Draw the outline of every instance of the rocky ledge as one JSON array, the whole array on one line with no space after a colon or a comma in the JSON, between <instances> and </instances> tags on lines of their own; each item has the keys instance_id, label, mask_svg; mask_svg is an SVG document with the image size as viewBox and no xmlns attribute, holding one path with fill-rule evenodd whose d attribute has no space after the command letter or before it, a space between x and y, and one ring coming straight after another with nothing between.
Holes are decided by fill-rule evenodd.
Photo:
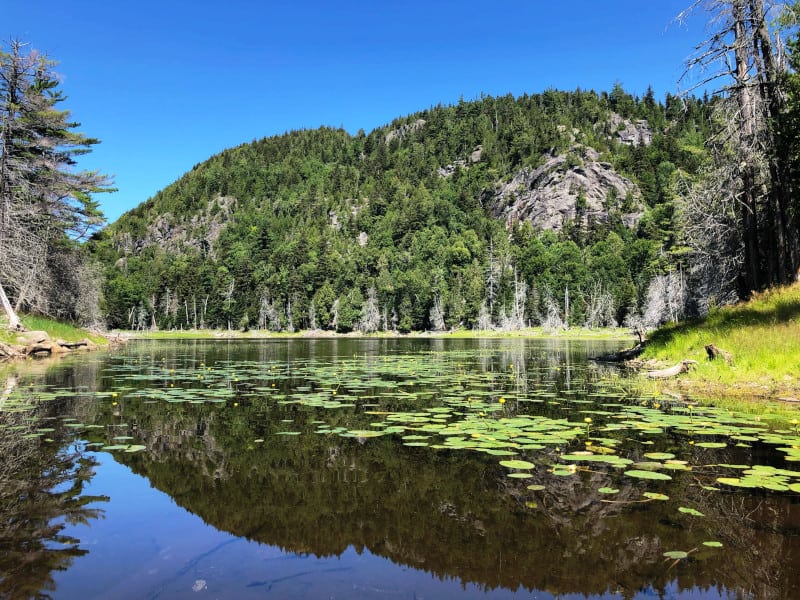
<instances>
[{"instance_id":1,"label":"rocky ledge","mask_svg":"<svg viewBox=\"0 0 800 600\"><path fill-rule=\"evenodd\" d=\"M0 360L5 360L17 358L49 356L65 354L76 351L88 351L97 349L97 345L87 338L73 342L68 342L60 339L52 340L45 331L27 331L18 333L15 344L7 344L0 342Z\"/></svg>"},{"instance_id":2,"label":"rocky ledge","mask_svg":"<svg viewBox=\"0 0 800 600\"><path fill-rule=\"evenodd\" d=\"M510 182L499 185L484 197L495 217L505 219L508 228L521 221L530 221L534 226L543 230L560 230L569 222L586 227L589 221L606 222L611 212L616 212L627 228L634 228L643 214L643 208L640 191L633 182L617 173L610 164L599 159L599 153L591 147L577 145L562 154L552 154L542 157L542 164L536 169L523 169L516 173Z\"/></svg>"}]
</instances>

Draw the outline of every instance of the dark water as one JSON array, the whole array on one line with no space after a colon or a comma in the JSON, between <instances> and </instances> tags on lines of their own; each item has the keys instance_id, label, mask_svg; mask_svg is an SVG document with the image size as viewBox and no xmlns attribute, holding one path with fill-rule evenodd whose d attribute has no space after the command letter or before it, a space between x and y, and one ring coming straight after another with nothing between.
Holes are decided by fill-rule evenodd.
<instances>
[{"instance_id":1,"label":"dark water","mask_svg":"<svg viewBox=\"0 0 800 600\"><path fill-rule=\"evenodd\" d=\"M800 506L797 492L715 486L716 464L763 465L794 469L775 448L756 441L702 449L675 432L599 431L624 419L586 409L644 405L641 398L627 398L615 374L587 361L616 345L570 341L514 340L333 340L135 342L110 355L94 354L23 367L0 382L0 598L427 598L800 598ZM597 428L591 438L573 434L563 442L519 450L510 458L467 449L434 448L440 420L426 421L424 409L456 406L449 418L471 411L473 402L487 402L474 413L491 420L534 415ZM619 454L639 461L648 450L671 452L693 469L672 472L670 481L633 479L611 465L589 463L561 476L551 471L564 454L613 442ZM402 422L403 432L372 438L360 432L376 428L397 413L419 414L419 423ZM519 457L536 464L527 479L510 478L500 460ZM667 500L643 500L643 493L661 493ZM667 551L686 551L685 559L665 558ZM685 514L684 506L703 515Z\"/></svg>"}]
</instances>

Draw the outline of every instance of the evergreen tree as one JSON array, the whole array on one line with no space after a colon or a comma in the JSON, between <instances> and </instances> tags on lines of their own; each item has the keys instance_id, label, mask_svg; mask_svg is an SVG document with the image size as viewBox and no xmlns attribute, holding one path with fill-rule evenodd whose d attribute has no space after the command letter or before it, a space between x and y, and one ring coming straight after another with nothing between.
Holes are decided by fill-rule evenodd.
<instances>
[{"instance_id":1,"label":"evergreen tree","mask_svg":"<svg viewBox=\"0 0 800 600\"><path fill-rule=\"evenodd\" d=\"M102 222L102 214L91 194L110 190L108 178L95 172L75 170L76 157L89 151L97 141L73 130L79 125L70 120L70 112L58 108L65 98L59 89L57 77L53 70L53 62L35 51L26 52L22 42L13 39L8 50L0 49L0 254L0 297L11 327L21 327L15 310L26 304L48 313L47 296L53 293L53 282L46 271L48 252L64 252L64 246L89 236ZM16 298L16 307L11 306L5 288Z\"/></svg>"}]
</instances>

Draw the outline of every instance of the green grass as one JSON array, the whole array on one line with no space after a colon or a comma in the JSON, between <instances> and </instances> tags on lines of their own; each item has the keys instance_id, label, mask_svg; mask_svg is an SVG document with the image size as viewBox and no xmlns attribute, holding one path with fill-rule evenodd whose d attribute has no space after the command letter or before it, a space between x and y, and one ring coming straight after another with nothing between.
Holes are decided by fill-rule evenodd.
<instances>
[{"instance_id":1,"label":"green grass","mask_svg":"<svg viewBox=\"0 0 800 600\"><path fill-rule=\"evenodd\" d=\"M700 364L690 374L681 378L696 389L705 390L711 395L800 398L800 283L771 290L757 295L747 302L713 311L706 319L691 321L665 326L652 334L643 357L671 363L686 359L696 360ZM721 359L709 361L704 346L712 343L734 355L731 366Z\"/></svg>"},{"instance_id":2,"label":"green grass","mask_svg":"<svg viewBox=\"0 0 800 600\"><path fill-rule=\"evenodd\" d=\"M108 340L104 337L96 334L91 333L84 329L43 317L37 316L20 316L21 320L26 329L32 331L46 331L52 340L60 339L69 342L75 342L86 338L99 345L107 344ZM0 341L11 344L16 344L17 333L7 331L7 321L4 317L0 319Z\"/></svg>"}]
</instances>

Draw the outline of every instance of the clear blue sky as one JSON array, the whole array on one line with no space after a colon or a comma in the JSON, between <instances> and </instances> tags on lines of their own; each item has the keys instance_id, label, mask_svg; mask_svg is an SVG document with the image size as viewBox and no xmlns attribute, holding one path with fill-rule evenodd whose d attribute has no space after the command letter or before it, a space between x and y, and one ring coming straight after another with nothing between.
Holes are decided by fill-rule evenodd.
<instances>
[{"instance_id":1,"label":"clear blue sky","mask_svg":"<svg viewBox=\"0 0 800 600\"><path fill-rule=\"evenodd\" d=\"M609 90L619 80L630 93L641 94L652 84L658 98L676 91L683 63L703 37L705 25L700 19L681 26L672 21L691 0L504 0L484 2L440 0L370 1L342 0L261 0L191 1L3 0L1 35L20 38L58 61L68 108L85 133L103 141L80 165L112 174L120 191L98 197L110 222L224 148L294 129L341 125L353 134L362 128L367 132L396 118L440 103L449 104L485 93L493 95L536 93L548 88Z\"/></svg>"}]
</instances>

